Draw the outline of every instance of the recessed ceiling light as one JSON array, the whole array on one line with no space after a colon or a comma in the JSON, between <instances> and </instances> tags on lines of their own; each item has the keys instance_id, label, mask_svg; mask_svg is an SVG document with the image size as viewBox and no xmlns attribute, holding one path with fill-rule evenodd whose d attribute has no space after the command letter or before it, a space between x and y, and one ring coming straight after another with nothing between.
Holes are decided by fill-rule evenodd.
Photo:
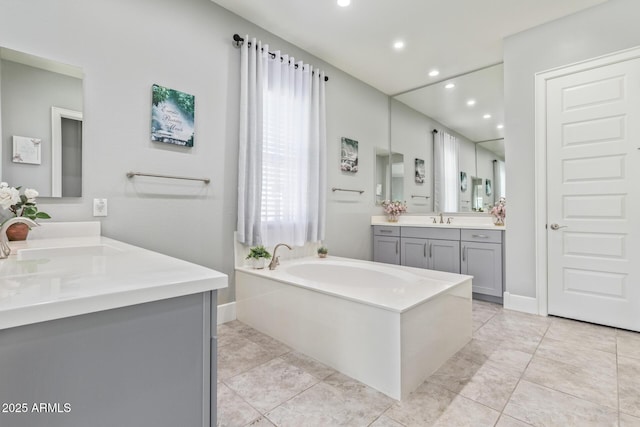
<instances>
[{"instance_id":1,"label":"recessed ceiling light","mask_svg":"<svg viewBox=\"0 0 640 427\"><path fill-rule=\"evenodd\" d=\"M455 87L455 84L453 83L449 83L445 85L445 89L451 89Z\"/></svg>"},{"instance_id":2,"label":"recessed ceiling light","mask_svg":"<svg viewBox=\"0 0 640 427\"><path fill-rule=\"evenodd\" d=\"M402 41L398 41L394 42L393 46L396 50L400 50L404 48L404 42Z\"/></svg>"},{"instance_id":3,"label":"recessed ceiling light","mask_svg":"<svg viewBox=\"0 0 640 427\"><path fill-rule=\"evenodd\" d=\"M503 124L499 124L495 127L498 129L503 129L504 127L504 125Z\"/></svg>"},{"instance_id":4,"label":"recessed ceiling light","mask_svg":"<svg viewBox=\"0 0 640 427\"><path fill-rule=\"evenodd\" d=\"M435 77L439 75L439 71L434 69L435 70L432 70L427 74L431 77Z\"/></svg>"},{"instance_id":5,"label":"recessed ceiling light","mask_svg":"<svg viewBox=\"0 0 640 427\"><path fill-rule=\"evenodd\" d=\"M345 7L350 5L351 1L352 0L337 0L337 4L342 7Z\"/></svg>"},{"instance_id":6,"label":"recessed ceiling light","mask_svg":"<svg viewBox=\"0 0 640 427\"><path fill-rule=\"evenodd\" d=\"M484 114L483 117L485 119L490 119L492 117L491 114Z\"/></svg>"},{"instance_id":7,"label":"recessed ceiling light","mask_svg":"<svg viewBox=\"0 0 640 427\"><path fill-rule=\"evenodd\" d=\"M467 105L470 106L474 106L476 104L476 100L475 99L471 99L467 101Z\"/></svg>"}]
</instances>

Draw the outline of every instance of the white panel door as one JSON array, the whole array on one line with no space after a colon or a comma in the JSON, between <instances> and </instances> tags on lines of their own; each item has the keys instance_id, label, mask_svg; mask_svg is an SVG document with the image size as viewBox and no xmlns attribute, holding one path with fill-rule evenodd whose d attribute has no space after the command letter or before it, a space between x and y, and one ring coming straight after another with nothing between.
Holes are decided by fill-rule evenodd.
<instances>
[{"instance_id":1,"label":"white panel door","mask_svg":"<svg viewBox=\"0 0 640 427\"><path fill-rule=\"evenodd\" d=\"M633 59L550 79L547 83L547 217L548 313L596 323L640 331L640 59Z\"/></svg>"}]
</instances>

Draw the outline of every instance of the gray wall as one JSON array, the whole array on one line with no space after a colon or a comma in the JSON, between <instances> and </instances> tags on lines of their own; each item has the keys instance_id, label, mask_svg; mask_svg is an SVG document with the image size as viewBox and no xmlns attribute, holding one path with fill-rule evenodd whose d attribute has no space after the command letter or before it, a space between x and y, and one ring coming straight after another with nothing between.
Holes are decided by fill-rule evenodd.
<instances>
[{"instance_id":1,"label":"gray wall","mask_svg":"<svg viewBox=\"0 0 640 427\"><path fill-rule=\"evenodd\" d=\"M506 256L506 276L507 290L512 294L535 297L535 266L534 197L535 183L534 146L535 142L534 99L534 77L535 73L620 50L640 45L640 3L636 0L611 0L603 4L504 39L505 111L507 198L509 209L506 243L508 250Z\"/></svg>"},{"instance_id":2,"label":"gray wall","mask_svg":"<svg viewBox=\"0 0 640 427\"><path fill-rule=\"evenodd\" d=\"M84 68L84 181L82 199L42 200L41 208L52 215L55 221L92 220L92 198L107 198L109 216L102 219L103 235L210 267L233 276L233 233L236 227L237 195L237 142L239 78L239 51L232 46L232 34L250 34L270 43L271 49L280 49L324 69L330 78L327 87L328 186L367 190L364 194L329 192L326 243L332 254L365 259L371 258L370 215L383 213L374 203L374 146L388 146L389 123L388 97L376 90L207 0L97 0L86 2L75 0L33 0L26 2L0 0L0 43L6 47L80 66ZM149 141L151 86L155 83L196 95L196 128L195 147L188 149ZM340 139L343 135L360 142L360 171L356 174L343 174L340 170ZM212 178L208 187L196 183L143 178L126 179L125 173L130 170ZM233 300L235 292L232 286L219 294L221 303Z\"/></svg>"},{"instance_id":3,"label":"gray wall","mask_svg":"<svg viewBox=\"0 0 640 427\"><path fill-rule=\"evenodd\" d=\"M1 60L2 110L2 154L2 179L11 185L37 189L41 196L51 196L51 179L52 173L51 150L51 106L82 112L82 81L76 78L5 60ZM13 135L41 138L41 165L12 163Z\"/></svg>"}]
</instances>

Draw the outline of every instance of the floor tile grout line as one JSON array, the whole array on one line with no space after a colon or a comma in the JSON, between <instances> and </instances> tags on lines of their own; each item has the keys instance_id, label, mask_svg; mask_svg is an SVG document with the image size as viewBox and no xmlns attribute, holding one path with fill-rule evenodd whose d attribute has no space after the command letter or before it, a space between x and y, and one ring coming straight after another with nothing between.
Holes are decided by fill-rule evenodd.
<instances>
[{"instance_id":1,"label":"floor tile grout line","mask_svg":"<svg viewBox=\"0 0 640 427\"><path fill-rule=\"evenodd\" d=\"M504 415L508 416L523 422L526 424L530 424L525 421L513 416L504 413L504 411L508 405L512 398L515 391L523 380L524 380L524 376L526 372L534 358L541 344L548 332L550 327L551 323L549 322L536 347L529 360L524 368L521 373L515 386L511 392L505 404L500 413L498 420Z\"/></svg>"}]
</instances>

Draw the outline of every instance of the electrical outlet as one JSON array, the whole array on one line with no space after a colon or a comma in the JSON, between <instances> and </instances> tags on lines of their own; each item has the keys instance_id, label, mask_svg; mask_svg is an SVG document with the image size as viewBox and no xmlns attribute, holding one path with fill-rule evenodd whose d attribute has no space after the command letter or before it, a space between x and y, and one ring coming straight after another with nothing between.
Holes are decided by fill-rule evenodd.
<instances>
[{"instance_id":1,"label":"electrical outlet","mask_svg":"<svg viewBox=\"0 0 640 427\"><path fill-rule=\"evenodd\" d=\"M93 216L96 217L106 217L108 213L107 208L107 199L103 198L95 198L93 202Z\"/></svg>"}]
</instances>

